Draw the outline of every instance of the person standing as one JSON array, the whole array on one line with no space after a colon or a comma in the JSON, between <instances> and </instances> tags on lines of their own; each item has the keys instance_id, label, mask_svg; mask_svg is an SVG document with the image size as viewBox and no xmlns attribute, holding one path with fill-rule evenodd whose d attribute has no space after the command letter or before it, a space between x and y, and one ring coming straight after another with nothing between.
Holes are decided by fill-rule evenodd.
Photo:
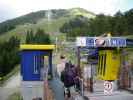
<instances>
[{"instance_id":1,"label":"person standing","mask_svg":"<svg viewBox=\"0 0 133 100\"><path fill-rule=\"evenodd\" d=\"M61 55L60 57L60 61L58 65L57 66L57 70L58 78L61 78L61 74L63 71L65 67L66 60L64 55Z\"/></svg>"},{"instance_id":2,"label":"person standing","mask_svg":"<svg viewBox=\"0 0 133 100\"><path fill-rule=\"evenodd\" d=\"M65 68L61 75L61 79L63 80L61 80L64 84L64 92L65 100L66 100L71 97L71 93L74 93L75 91L74 87L75 83L76 74L74 69L75 69L73 65L69 62L70 63L66 63L65 66Z\"/></svg>"}]
</instances>

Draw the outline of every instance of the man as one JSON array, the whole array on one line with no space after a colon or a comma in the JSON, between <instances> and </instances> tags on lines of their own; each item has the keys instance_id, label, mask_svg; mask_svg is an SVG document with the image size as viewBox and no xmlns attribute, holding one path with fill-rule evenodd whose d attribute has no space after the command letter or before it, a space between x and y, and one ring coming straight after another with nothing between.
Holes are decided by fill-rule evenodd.
<instances>
[{"instance_id":1,"label":"man","mask_svg":"<svg viewBox=\"0 0 133 100\"><path fill-rule=\"evenodd\" d=\"M58 65L57 66L57 72L59 79L61 76L61 72L64 70L66 61L65 56L61 55L60 57L60 61Z\"/></svg>"},{"instance_id":2,"label":"man","mask_svg":"<svg viewBox=\"0 0 133 100\"><path fill-rule=\"evenodd\" d=\"M75 93L75 87L74 89L75 84L76 72L74 66L74 64L73 66L70 60L69 62L65 64L65 68L63 72L63 75L60 76L63 77L62 83L63 81L64 85L64 92L65 100L66 100L71 97L71 92L72 94Z\"/></svg>"}]
</instances>

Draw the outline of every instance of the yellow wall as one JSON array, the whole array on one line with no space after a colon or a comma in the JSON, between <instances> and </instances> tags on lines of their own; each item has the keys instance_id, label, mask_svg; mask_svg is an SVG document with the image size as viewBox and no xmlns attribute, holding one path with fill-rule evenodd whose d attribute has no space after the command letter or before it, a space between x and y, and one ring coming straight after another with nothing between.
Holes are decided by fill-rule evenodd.
<instances>
[{"instance_id":1,"label":"yellow wall","mask_svg":"<svg viewBox=\"0 0 133 100\"><path fill-rule=\"evenodd\" d=\"M98 63L97 70L97 77L98 79L107 80L116 80L117 78L118 71L120 64L120 55L119 51L115 50L103 50L99 51Z\"/></svg>"}]
</instances>

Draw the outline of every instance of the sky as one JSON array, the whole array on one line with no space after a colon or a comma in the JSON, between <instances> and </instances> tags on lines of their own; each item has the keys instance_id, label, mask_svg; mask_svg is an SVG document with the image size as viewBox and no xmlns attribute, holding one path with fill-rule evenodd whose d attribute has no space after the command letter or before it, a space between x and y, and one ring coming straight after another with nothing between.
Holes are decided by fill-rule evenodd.
<instances>
[{"instance_id":1,"label":"sky","mask_svg":"<svg viewBox=\"0 0 133 100\"><path fill-rule=\"evenodd\" d=\"M5 21L5 20L14 18L22 15L41 10L54 9L65 9L78 7L83 8L96 14L104 13L104 14L109 15L113 15L118 11L120 11L124 12L132 8L133 8L133 0L0 0L0 22Z\"/></svg>"}]
</instances>

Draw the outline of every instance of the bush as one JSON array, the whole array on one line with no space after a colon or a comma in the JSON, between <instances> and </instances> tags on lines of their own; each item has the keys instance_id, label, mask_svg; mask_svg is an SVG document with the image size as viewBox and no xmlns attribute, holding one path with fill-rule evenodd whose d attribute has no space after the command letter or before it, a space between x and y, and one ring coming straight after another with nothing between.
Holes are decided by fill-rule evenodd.
<instances>
[{"instance_id":1,"label":"bush","mask_svg":"<svg viewBox=\"0 0 133 100\"><path fill-rule=\"evenodd\" d=\"M12 37L9 39L10 40L2 43L0 43L0 53L1 51L0 60L0 77L2 77L8 74L15 66L15 65L19 64L19 52L18 54L19 50L19 41L16 37Z\"/></svg>"}]
</instances>

